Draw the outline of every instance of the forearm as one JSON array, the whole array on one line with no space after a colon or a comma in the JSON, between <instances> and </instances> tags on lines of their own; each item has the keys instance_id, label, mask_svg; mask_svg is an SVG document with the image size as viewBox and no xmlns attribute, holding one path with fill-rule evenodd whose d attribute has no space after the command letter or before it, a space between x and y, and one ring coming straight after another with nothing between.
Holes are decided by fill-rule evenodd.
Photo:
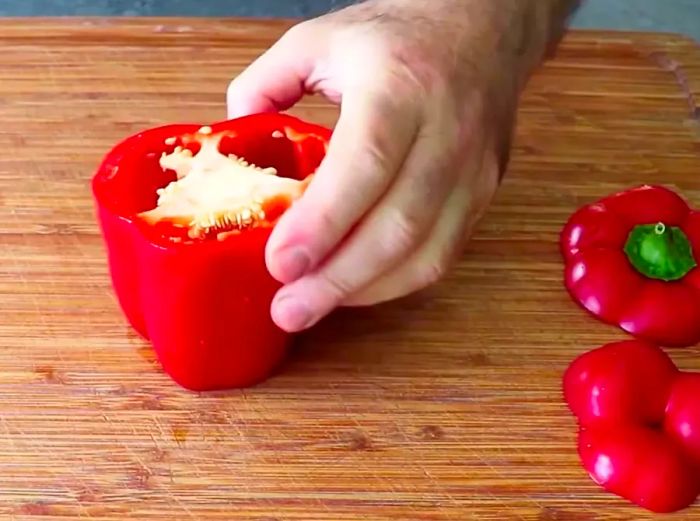
<instances>
[{"instance_id":1,"label":"forearm","mask_svg":"<svg viewBox=\"0 0 700 521\"><path fill-rule=\"evenodd\" d=\"M548 50L553 49L558 43L566 29L569 18L578 8L583 0L513 0L521 6L522 33L523 44L528 54L526 75L541 62Z\"/></svg>"},{"instance_id":2,"label":"forearm","mask_svg":"<svg viewBox=\"0 0 700 521\"><path fill-rule=\"evenodd\" d=\"M569 18L580 4L582 0L440 0L448 4L462 4L471 18L470 30L479 32L486 48L497 52L513 67L517 70L517 80L521 88L534 68L539 65L549 49L556 45L564 32Z\"/></svg>"}]
</instances>

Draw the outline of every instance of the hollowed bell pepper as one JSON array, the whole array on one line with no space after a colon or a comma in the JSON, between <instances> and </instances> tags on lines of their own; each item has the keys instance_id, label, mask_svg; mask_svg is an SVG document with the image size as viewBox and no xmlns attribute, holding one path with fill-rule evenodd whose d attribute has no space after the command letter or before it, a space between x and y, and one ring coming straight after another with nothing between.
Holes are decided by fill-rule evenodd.
<instances>
[{"instance_id":1,"label":"hollowed bell pepper","mask_svg":"<svg viewBox=\"0 0 700 521\"><path fill-rule=\"evenodd\" d=\"M694 210L676 193L663 187L646 185L615 194L583 207L572 215L561 233L561 247L565 263L565 284L572 297L584 308L604 322L616 325L638 338L667 346L688 346L700 341L700 272L697 265L700 253L700 213Z\"/></svg>"},{"instance_id":2,"label":"hollowed bell pepper","mask_svg":"<svg viewBox=\"0 0 700 521\"><path fill-rule=\"evenodd\" d=\"M564 376L564 395L570 409L578 419L579 427L578 450L583 466L594 481L608 491L654 512L670 512L682 509L693 503L700 492L700 385L700 373L680 372L670 358L656 345L635 339L608 344L578 357L569 367Z\"/></svg>"},{"instance_id":3,"label":"hollowed bell pepper","mask_svg":"<svg viewBox=\"0 0 700 521\"><path fill-rule=\"evenodd\" d=\"M286 115L260 114L204 127L197 125L173 125L148 130L122 141L105 157L91 181L98 219L106 246L112 283L120 305L133 329L152 343L163 369L179 384L194 391L250 386L266 378L284 358L290 338L271 321L270 304L280 285L266 270L264 255L265 244L279 216L300 196L325 154L331 130Z\"/></svg>"}]
</instances>

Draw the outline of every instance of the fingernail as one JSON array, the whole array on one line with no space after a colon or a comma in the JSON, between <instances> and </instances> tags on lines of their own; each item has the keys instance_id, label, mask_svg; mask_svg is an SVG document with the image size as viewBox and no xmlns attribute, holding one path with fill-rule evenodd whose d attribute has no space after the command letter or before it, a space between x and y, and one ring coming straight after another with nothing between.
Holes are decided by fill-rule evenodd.
<instances>
[{"instance_id":1,"label":"fingernail","mask_svg":"<svg viewBox=\"0 0 700 521\"><path fill-rule=\"evenodd\" d=\"M308 327L312 321L312 315L308 307L301 301L291 296L283 296L274 302L272 313L274 321L283 329L292 332L300 331Z\"/></svg>"},{"instance_id":2,"label":"fingernail","mask_svg":"<svg viewBox=\"0 0 700 521\"><path fill-rule=\"evenodd\" d=\"M285 283L289 283L294 281L305 275L310 265L310 259L306 252L301 248L297 247L292 247L281 250L277 255L277 262Z\"/></svg>"}]
</instances>

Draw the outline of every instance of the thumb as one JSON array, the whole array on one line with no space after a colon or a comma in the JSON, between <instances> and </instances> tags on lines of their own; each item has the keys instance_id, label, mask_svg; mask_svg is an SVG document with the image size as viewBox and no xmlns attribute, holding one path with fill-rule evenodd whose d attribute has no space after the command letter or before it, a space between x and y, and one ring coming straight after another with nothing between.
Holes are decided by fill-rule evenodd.
<instances>
[{"instance_id":1,"label":"thumb","mask_svg":"<svg viewBox=\"0 0 700 521\"><path fill-rule=\"evenodd\" d=\"M306 85L317 59L313 52L314 48L318 49L319 45L308 45L309 40L313 40L313 34L301 24L291 29L229 84L227 95L228 115L229 119L262 112L276 112L283 111L291 107L303 97L307 90Z\"/></svg>"}]
</instances>

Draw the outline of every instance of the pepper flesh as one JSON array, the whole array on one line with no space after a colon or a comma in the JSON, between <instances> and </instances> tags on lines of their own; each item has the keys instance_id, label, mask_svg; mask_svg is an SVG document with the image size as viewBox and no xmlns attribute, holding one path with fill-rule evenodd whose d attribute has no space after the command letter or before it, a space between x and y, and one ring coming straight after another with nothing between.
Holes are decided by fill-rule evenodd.
<instances>
[{"instance_id":1,"label":"pepper flesh","mask_svg":"<svg viewBox=\"0 0 700 521\"><path fill-rule=\"evenodd\" d=\"M270 316L270 303L280 285L266 270L264 254L266 242L278 218L300 194L324 157L331 130L283 114L260 114L204 127L197 125L174 125L152 129L126 139L107 154L93 178L92 185L98 219L106 247L112 284L121 308L132 327L151 343L165 372L184 388L201 391L249 386L266 379L284 359L291 338L274 324ZM246 167L236 173L255 177L260 169L280 180L271 191L259 194L257 202L252 194L250 203L266 209L245 224L230 216L244 215L244 207L214 209L214 217L229 216L212 227L202 226L202 214L193 215L181 210L204 209L209 201L203 187L203 198L193 205L176 208L158 202L173 184L186 179L194 163L178 171L167 160L177 156L176 150L190 150L193 158L214 141L221 155ZM194 191L207 184L197 181ZM266 184L252 183L249 188ZM192 187L184 190L191 195Z\"/></svg>"},{"instance_id":2,"label":"pepper flesh","mask_svg":"<svg viewBox=\"0 0 700 521\"><path fill-rule=\"evenodd\" d=\"M579 356L567 369L563 382L565 400L579 423L578 449L582 464L594 481L605 489L651 511L662 513L684 509L693 503L700 492L700 374L680 371L659 346L636 339L611 343Z\"/></svg>"},{"instance_id":3,"label":"pepper flesh","mask_svg":"<svg viewBox=\"0 0 700 521\"><path fill-rule=\"evenodd\" d=\"M301 180L278 176L275 167L260 168L233 154L223 155L219 148L225 133L203 137L198 151L194 154L188 149L179 146L170 154L164 153L160 161L161 167L173 170L178 178L157 191L158 199L156 207L137 215L150 224L171 223L175 228L186 229L189 239L213 237L223 239L231 232L262 225L267 225L278 218L279 211L290 206L291 202L301 196L313 174ZM177 240L182 240L178 233Z\"/></svg>"},{"instance_id":4,"label":"pepper flesh","mask_svg":"<svg viewBox=\"0 0 700 521\"><path fill-rule=\"evenodd\" d=\"M562 231L560 243L565 265L565 284L572 298L593 315L604 322L616 325L637 338L667 346L690 346L700 341L700 273L696 260L700 258L700 213L691 209L679 195L665 187L645 185L614 194L581 208L572 215Z\"/></svg>"}]
</instances>

